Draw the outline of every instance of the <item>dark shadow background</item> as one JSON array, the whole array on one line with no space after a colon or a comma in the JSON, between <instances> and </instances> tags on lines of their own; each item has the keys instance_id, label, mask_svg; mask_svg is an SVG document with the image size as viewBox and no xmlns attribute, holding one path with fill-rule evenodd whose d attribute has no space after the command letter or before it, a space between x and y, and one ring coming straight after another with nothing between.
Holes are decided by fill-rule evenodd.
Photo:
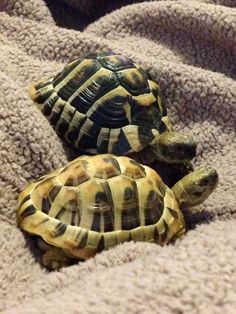
<instances>
[{"instance_id":1,"label":"dark shadow background","mask_svg":"<svg viewBox=\"0 0 236 314\"><path fill-rule=\"evenodd\" d=\"M50 10L53 17L57 25L64 28L73 29L77 30L82 31L91 23L98 19L102 16L122 7L131 4L144 2L144 0L82 0L45 0L46 4ZM154 1L150 0L148 1Z\"/></svg>"}]
</instances>

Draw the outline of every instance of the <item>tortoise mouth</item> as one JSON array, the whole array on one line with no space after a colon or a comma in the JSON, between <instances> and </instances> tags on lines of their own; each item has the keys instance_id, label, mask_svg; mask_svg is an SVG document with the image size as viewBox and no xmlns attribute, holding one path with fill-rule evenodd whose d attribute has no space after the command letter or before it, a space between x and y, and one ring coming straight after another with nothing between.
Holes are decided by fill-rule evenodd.
<instances>
[{"instance_id":1,"label":"tortoise mouth","mask_svg":"<svg viewBox=\"0 0 236 314\"><path fill-rule=\"evenodd\" d=\"M168 160L172 162L184 162L192 160L196 155L196 143L193 143L185 146L179 144L168 147L163 147L163 155L166 160Z\"/></svg>"},{"instance_id":2,"label":"tortoise mouth","mask_svg":"<svg viewBox=\"0 0 236 314\"><path fill-rule=\"evenodd\" d=\"M182 146L177 144L177 145L164 146L160 145L160 147L159 151L155 150L155 148L154 147L154 151L158 159L165 162L172 163L179 163L188 162L192 160L196 155L196 143L195 143L191 145Z\"/></svg>"},{"instance_id":3,"label":"tortoise mouth","mask_svg":"<svg viewBox=\"0 0 236 314\"><path fill-rule=\"evenodd\" d=\"M208 167L204 169L201 171L205 171L206 174L199 181L199 186L204 187L202 188L209 186L209 188L213 191L216 187L218 183L219 179L219 176L217 172L214 168Z\"/></svg>"},{"instance_id":4,"label":"tortoise mouth","mask_svg":"<svg viewBox=\"0 0 236 314\"><path fill-rule=\"evenodd\" d=\"M187 162L193 159L196 155L197 145L193 138L189 135L184 133L174 132L165 132L157 137L156 143L153 143L153 149L156 154L158 159L170 163L178 163Z\"/></svg>"}]
</instances>

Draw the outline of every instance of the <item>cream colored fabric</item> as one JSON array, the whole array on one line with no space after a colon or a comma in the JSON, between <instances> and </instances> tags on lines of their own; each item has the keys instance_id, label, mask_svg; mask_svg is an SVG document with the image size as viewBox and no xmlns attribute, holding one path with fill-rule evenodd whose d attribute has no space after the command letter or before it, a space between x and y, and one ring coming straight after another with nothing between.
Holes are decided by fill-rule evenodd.
<instances>
[{"instance_id":1,"label":"cream colored fabric","mask_svg":"<svg viewBox=\"0 0 236 314\"><path fill-rule=\"evenodd\" d=\"M106 1L87 1L87 12L83 1L77 0L75 7L63 1L23 0L2 0L0 4L0 203L0 313L163 313L223 313L232 314L236 312L236 223L235 219L236 207L236 132L236 4L234 0L216 1L154 1L125 5L128 1L113 1L114 7L108 7ZM218 170L220 178L219 186L212 196L200 207L204 212L188 215L187 222L189 227L197 226L187 233L186 237L175 244L164 247L143 243L127 243L100 254L87 262L54 272L49 273L39 265L37 258L38 254L34 240L17 229L15 219L17 195L24 187L26 182L65 164L74 154L63 144L45 118L32 103L27 92L29 83L57 73L71 58L82 57L87 52L110 49L133 58L160 83L170 114L178 129L191 133L199 143L195 166L212 165ZM94 17L101 16L99 20Z\"/></svg>"}]
</instances>

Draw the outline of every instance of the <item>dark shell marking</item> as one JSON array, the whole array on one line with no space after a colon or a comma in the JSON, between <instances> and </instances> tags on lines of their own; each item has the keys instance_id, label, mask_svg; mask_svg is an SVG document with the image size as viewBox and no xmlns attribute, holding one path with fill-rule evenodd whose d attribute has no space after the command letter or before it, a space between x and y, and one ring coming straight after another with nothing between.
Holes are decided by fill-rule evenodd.
<instances>
[{"instance_id":1,"label":"dark shell marking","mask_svg":"<svg viewBox=\"0 0 236 314\"><path fill-rule=\"evenodd\" d=\"M156 134L166 131L168 127L162 118L167 115L166 107L160 97L160 92L158 84L151 80L145 72L130 59L110 52L90 55L83 59L77 59L69 63L56 77L35 85L31 94L32 98L54 127L58 134L73 146L81 150L93 153L112 153L122 155L132 152L140 151L152 141Z\"/></svg>"},{"instance_id":2,"label":"dark shell marking","mask_svg":"<svg viewBox=\"0 0 236 314\"><path fill-rule=\"evenodd\" d=\"M26 231L40 236L48 243L66 250L76 257L87 258L103 248L108 248L122 242L130 240L156 242L163 244L169 241L179 230L184 229L184 222L176 201L171 191L164 184L156 172L147 166L143 166L127 157L116 157L112 155L99 155L91 157L83 156L78 158L61 168L48 175L44 176L41 181L37 180L29 184L19 197L18 224Z\"/></svg>"}]
</instances>

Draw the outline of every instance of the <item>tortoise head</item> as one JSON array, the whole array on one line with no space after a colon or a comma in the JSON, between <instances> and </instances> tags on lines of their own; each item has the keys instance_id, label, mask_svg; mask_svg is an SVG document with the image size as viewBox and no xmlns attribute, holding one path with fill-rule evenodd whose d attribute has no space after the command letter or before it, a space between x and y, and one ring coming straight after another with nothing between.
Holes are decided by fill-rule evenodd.
<instances>
[{"instance_id":1,"label":"tortoise head","mask_svg":"<svg viewBox=\"0 0 236 314\"><path fill-rule=\"evenodd\" d=\"M156 159L169 163L180 163L189 161L196 156L196 143L193 138L189 135L184 133L174 132L164 132L156 137L152 144L151 143L152 150L155 155Z\"/></svg>"},{"instance_id":2,"label":"tortoise head","mask_svg":"<svg viewBox=\"0 0 236 314\"><path fill-rule=\"evenodd\" d=\"M172 190L178 202L181 209L186 209L200 204L200 203L204 202L207 197L213 192L217 185L218 181L218 175L215 169L209 167L205 167L194 171L184 177L173 186Z\"/></svg>"}]
</instances>

